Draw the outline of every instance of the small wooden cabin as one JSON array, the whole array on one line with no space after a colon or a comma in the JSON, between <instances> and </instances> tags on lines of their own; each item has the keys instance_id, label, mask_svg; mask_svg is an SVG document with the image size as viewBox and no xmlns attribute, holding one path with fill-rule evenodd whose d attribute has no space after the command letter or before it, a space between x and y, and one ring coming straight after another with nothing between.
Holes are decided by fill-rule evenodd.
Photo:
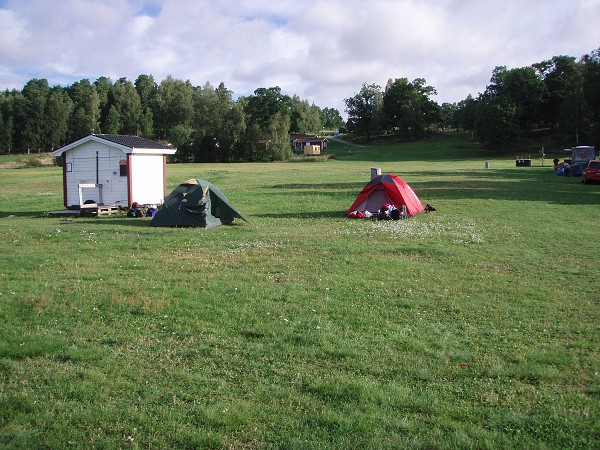
<instances>
[{"instance_id":1,"label":"small wooden cabin","mask_svg":"<svg viewBox=\"0 0 600 450\"><path fill-rule=\"evenodd\" d=\"M290 135L290 139L292 146L293 150L298 151L304 151L306 146L319 146L319 150L323 151L327 150L327 146L328 142L327 138L320 138L317 136L294 134Z\"/></svg>"},{"instance_id":2,"label":"small wooden cabin","mask_svg":"<svg viewBox=\"0 0 600 450\"><path fill-rule=\"evenodd\" d=\"M162 204L166 195L166 155L173 155L177 149L137 136L98 134L92 134L52 152L54 157L62 157L63 175L64 205L69 209L80 209L83 204L95 203L99 205L114 205L127 208L134 202L141 204Z\"/></svg>"}]
</instances>

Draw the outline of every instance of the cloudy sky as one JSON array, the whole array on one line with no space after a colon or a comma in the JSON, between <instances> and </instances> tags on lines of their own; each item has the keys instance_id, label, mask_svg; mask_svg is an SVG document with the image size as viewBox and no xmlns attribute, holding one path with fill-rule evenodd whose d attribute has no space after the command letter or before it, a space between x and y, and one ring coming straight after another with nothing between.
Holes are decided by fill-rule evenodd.
<instances>
[{"instance_id":1,"label":"cloudy sky","mask_svg":"<svg viewBox=\"0 0 600 450\"><path fill-rule=\"evenodd\" d=\"M46 78L50 84L66 86L85 77L92 81L103 75L115 80L124 76L133 81L141 74L152 74L158 83L169 75L198 85L223 83L237 95L249 95L258 87L279 86L285 94L296 95L321 107L335 107L344 115L344 100L358 92L364 82L384 86L389 78L423 78L438 91L436 102L457 102L484 90L495 66L522 67L560 55L581 56L600 47L600 0L201 0L0 0L0 89L21 89L31 78Z\"/></svg>"}]
</instances>

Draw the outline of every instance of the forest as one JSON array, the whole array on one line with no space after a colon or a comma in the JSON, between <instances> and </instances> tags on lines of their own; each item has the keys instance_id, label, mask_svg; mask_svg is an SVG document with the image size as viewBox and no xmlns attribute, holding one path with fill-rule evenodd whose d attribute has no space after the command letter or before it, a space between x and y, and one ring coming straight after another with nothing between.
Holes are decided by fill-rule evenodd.
<instances>
[{"instance_id":1,"label":"forest","mask_svg":"<svg viewBox=\"0 0 600 450\"><path fill-rule=\"evenodd\" d=\"M101 77L92 83L86 78L66 87L56 86L50 87L46 79L32 79L20 90L4 91L0 96L0 148L3 153L53 150L92 133L137 135L169 143L179 149L174 162L207 162L264 161L285 160L291 156L289 132L319 132L324 126L337 129L343 125L343 120L338 111L330 108L322 109L296 96L284 95L279 87L257 88L252 95L234 100L233 93L222 83L216 88L207 82L204 86L194 86L188 81L183 81L169 76L158 84L151 75L139 75L134 83L123 77L113 83L108 77Z\"/></svg>"},{"instance_id":2,"label":"forest","mask_svg":"<svg viewBox=\"0 0 600 450\"><path fill-rule=\"evenodd\" d=\"M284 94L279 86L255 89L253 95L236 97L222 82L216 88L208 82L201 86L169 76L158 83L152 75L139 75L134 82L122 77L115 81L103 76L93 81L83 79L68 86L50 86L46 79L32 79L21 89L0 91L0 154L50 151L92 133L139 135L171 144L179 149L173 162L226 162L287 160L292 156L289 133L321 134L325 129L351 133L353 138L368 141L382 136L414 140L449 130L467 130L485 146L508 151L527 139L545 139L557 145L597 144L600 140L600 48L578 58L562 55L522 68L495 67L485 91L458 102L438 104L435 100L436 89L421 78L410 81L406 78L389 79L384 89L376 84L363 83L358 93L344 100L348 120L344 120L337 109L317 106L298 97Z\"/></svg>"}]
</instances>

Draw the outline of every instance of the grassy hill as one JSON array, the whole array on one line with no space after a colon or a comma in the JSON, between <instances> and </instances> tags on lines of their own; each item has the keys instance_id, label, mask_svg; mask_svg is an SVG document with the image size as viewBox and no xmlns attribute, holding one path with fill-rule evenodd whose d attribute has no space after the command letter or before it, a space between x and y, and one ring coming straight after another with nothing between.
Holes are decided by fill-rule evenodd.
<instances>
[{"instance_id":1,"label":"grassy hill","mask_svg":"<svg viewBox=\"0 0 600 450\"><path fill-rule=\"evenodd\" d=\"M598 227L600 220L600 188L556 175L536 158L532 167L516 168L513 159L488 153L459 133L441 139L403 144L391 143L362 147L333 141L330 150L336 158L319 162L256 164L189 164L168 166L168 190L190 177L207 178L251 221L208 230L148 228L148 220L119 216L68 219L45 214L62 206L62 175L60 167L0 169L0 411L0 446L11 448L521 448L594 448L600 446L599 376ZM438 211L397 222L350 220L343 215L369 178L371 166L400 175L424 202L436 207Z\"/></svg>"}]
</instances>

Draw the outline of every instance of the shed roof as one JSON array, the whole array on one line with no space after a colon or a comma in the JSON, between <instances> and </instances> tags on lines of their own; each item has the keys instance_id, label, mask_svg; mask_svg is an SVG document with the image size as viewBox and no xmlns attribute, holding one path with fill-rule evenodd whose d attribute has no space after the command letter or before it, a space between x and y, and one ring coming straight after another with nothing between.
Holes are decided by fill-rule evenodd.
<instances>
[{"instance_id":1,"label":"shed roof","mask_svg":"<svg viewBox=\"0 0 600 450\"><path fill-rule=\"evenodd\" d=\"M148 149L166 149L171 150L174 149L170 146L166 145L138 136L125 135L103 134L94 134L99 138L115 143L131 148Z\"/></svg>"},{"instance_id":2,"label":"shed roof","mask_svg":"<svg viewBox=\"0 0 600 450\"><path fill-rule=\"evenodd\" d=\"M70 150L90 140L115 146L127 153L140 153L163 154L174 154L177 150L171 146L162 144L139 136L104 134L91 134L52 152L53 156L61 156L65 151Z\"/></svg>"}]
</instances>

